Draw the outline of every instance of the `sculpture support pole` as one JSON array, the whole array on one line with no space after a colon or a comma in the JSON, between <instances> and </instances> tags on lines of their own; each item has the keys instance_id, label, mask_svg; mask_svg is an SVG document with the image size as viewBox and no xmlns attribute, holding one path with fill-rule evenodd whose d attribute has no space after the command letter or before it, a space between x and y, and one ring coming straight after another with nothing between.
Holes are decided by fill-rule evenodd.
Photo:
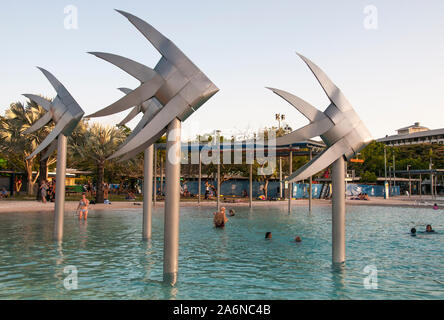
<instances>
[{"instance_id":1,"label":"sculpture support pole","mask_svg":"<svg viewBox=\"0 0 444 320\"><path fill-rule=\"evenodd\" d=\"M284 198L283 197L283 190L282 173L282 159L283 158L279 157L279 183L280 195L280 199Z\"/></svg>"},{"instance_id":2,"label":"sculpture support pole","mask_svg":"<svg viewBox=\"0 0 444 320\"><path fill-rule=\"evenodd\" d=\"M199 168L198 185L198 202L199 206L201 202L201 178L202 168L201 153L199 149Z\"/></svg>"},{"instance_id":3,"label":"sculpture support pole","mask_svg":"<svg viewBox=\"0 0 444 320\"><path fill-rule=\"evenodd\" d=\"M54 221L54 239L60 241L62 240L63 236L64 209L65 197L65 186L66 168L67 146L67 137L61 133L58 138L58 151L57 155L56 178L56 189Z\"/></svg>"},{"instance_id":4,"label":"sculpture support pole","mask_svg":"<svg viewBox=\"0 0 444 320\"><path fill-rule=\"evenodd\" d=\"M221 211L220 210L220 189L221 185L220 180L220 156L219 157L219 158L217 166L217 212ZM219 152L219 156L220 154Z\"/></svg>"},{"instance_id":5,"label":"sculpture support pole","mask_svg":"<svg viewBox=\"0 0 444 320\"><path fill-rule=\"evenodd\" d=\"M289 190L288 207L288 213L291 213L291 206L293 187L293 183L289 183L288 186L289 186ZM289 176L291 176L292 172L292 165L293 157L293 153L294 152L290 151L289 162Z\"/></svg>"},{"instance_id":6,"label":"sculpture support pole","mask_svg":"<svg viewBox=\"0 0 444 320\"><path fill-rule=\"evenodd\" d=\"M178 267L179 243L179 228L180 180L181 140L181 121L176 118L168 125L167 134L165 174L166 178L165 214L164 225L164 256L163 277L164 281L172 285L176 283L177 279Z\"/></svg>"},{"instance_id":7,"label":"sculpture support pole","mask_svg":"<svg viewBox=\"0 0 444 320\"><path fill-rule=\"evenodd\" d=\"M253 194L252 196L253 190L252 184L253 168L253 164L250 164L249 167L249 207L252 208L252 204Z\"/></svg>"},{"instance_id":8,"label":"sculpture support pole","mask_svg":"<svg viewBox=\"0 0 444 320\"><path fill-rule=\"evenodd\" d=\"M153 163L154 145L150 145L144 152L144 177L143 200L144 198L143 207L143 240L151 239L151 232L152 210L153 184Z\"/></svg>"},{"instance_id":9,"label":"sculpture support pole","mask_svg":"<svg viewBox=\"0 0 444 320\"><path fill-rule=\"evenodd\" d=\"M332 197L332 259L333 263L341 263L345 262L345 180L344 159L342 156L334 162L332 166L332 186L333 190Z\"/></svg>"},{"instance_id":10,"label":"sculpture support pole","mask_svg":"<svg viewBox=\"0 0 444 320\"><path fill-rule=\"evenodd\" d=\"M309 179L309 211L311 214L312 210L312 176L310 176ZM310 147L310 162L312 159L312 150Z\"/></svg>"},{"instance_id":11,"label":"sculpture support pole","mask_svg":"<svg viewBox=\"0 0 444 320\"><path fill-rule=\"evenodd\" d=\"M154 173L153 190L153 206L155 209L157 202L157 147L154 147Z\"/></svg>"}]
</instances>

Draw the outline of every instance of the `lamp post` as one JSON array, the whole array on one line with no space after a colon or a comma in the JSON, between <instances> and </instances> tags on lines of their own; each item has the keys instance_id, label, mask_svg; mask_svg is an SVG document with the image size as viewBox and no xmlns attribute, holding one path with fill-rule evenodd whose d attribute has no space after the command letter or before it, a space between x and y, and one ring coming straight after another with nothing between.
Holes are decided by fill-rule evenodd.
<instances>
[{"instance_id":1,"label":"lamp post","mask_svg":"<svg viewBox=\"0 0 444 320\"><path fill-rule=\"evenodd\" d=\"M217 161L217 209L218 213L220 210L220 190L221 184L220 179L220 164L221 160L220 151L220 135L221 131L220 130L216 130L216 135L218 150L217 149L218 154Z\"/></svg>"},{"instance_id":2,"label":"lamp post","mask_svg":"<svg viewBox=\"0 0 444 320\"><path fill-rule=\"evenodd\" d=\"M384 191L385 199L387 199L389 198L389 191L387 179L387 158L386 145L384 145L384 176L385 178L384 183L384 187L385 193Z\"/></svg>"},{"instance_id":3,"label":"lamp post","mask_svg":"<svg viewBox=\"0 0 444 320\"><path fill-rule=\"evenodd\" d=\"M411 180L410 169L411 165L407 165L407 169L409 176L409 199L411 196Z\"/></svg>"},{"instance_id":4,"label":"lamp post","mask_svg":"<svg viewBox=\"0 0 444 320\"><path fill-rule=\"evenodd\" d=\"M279 183L280 197L282 200L283 196L283 192L282 173L282 157L279 157ZM275 114L275 118L278 122L279 123L278 128L278 132L280 131L281 127L281 121L285 120L285 115L283 114Z\"/></svg>"},{"instance_id":5,"label":"lamp post","mask_svg":"<svg viewBox=\"0 0 444 320\"><path fill-rule=\"evenodd\" d=\"M395 160L395 155L393 150L393 186L396 187L396 177L395 173L396 169Z\"/></svg>"},{"instance_id":6,"label":"lamp post","mask_svg":"<svg viewBox=\"0 0 444 320\"><path fill-rule=\"evenodd\" d=\"M392 183L392 172L391 174L392 170L392 166L389 166L389 186L391 189Z\"/></svg>"}]
</instances>

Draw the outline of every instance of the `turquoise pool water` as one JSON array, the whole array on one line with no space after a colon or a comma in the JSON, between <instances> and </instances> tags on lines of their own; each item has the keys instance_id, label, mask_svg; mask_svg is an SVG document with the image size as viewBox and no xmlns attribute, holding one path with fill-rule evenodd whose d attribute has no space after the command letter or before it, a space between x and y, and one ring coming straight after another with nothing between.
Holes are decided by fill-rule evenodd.
<instances>
[{"instance_id":1,"label":"turquoise pool water","mask_svg":"<svg viewBox=\"0 0 444 320\"><path fill-rule=\"evenodd\" d=\"M236 216L231 218L225 230L212 229L212 210L208 208L181 208L180 245L180 266L179 283L174 287L162 284L163 209L159 208L154 211L152 242L141 242L141 209L121 211L92 211L87 223L78 221L72 213L66 213L64 242L60 245L52 241L53 214L48 213L0 214L0 299L412 299L444 299L444 210L359 206L349 206L347 210L347 261L344 269L338 270L331 267L331 207L316 207L311 215L306 208L295 207L290 216L284 208L271 207L255 208L253 212L246 208L236 208ZM66 290L64 284L66 266L76 266L78 273L78 290ZM377 267L378 289L364 288L364 280L368 275L363 270L369 264ZM425 229L425 224L432 224L438 234L419 234L416 238L407 234L413 225L419 230ZM264 240L265 231L271 231L274 237L271 241ZM291 242L297 234L304 240L300 243Z\"/></svg>"}]
</instances>

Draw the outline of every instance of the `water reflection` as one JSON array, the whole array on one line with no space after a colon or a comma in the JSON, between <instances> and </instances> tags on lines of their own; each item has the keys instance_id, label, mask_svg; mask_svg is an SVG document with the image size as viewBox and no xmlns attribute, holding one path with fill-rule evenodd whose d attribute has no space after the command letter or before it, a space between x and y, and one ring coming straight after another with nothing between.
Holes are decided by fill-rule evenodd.
<instances>
[{"instance_id":1,"label":"water reflection","mask_svg":"<svg viewBox=\"0 0 444 320\"><path fill-rule=\"evenodd\" d=\"M0 214L0 298L9 299L183 299L320 299L353 299L372 298L381 299L444 298L442 271L444 252L444 236L440 236L441 217L431 210L422 209L394 208L389 213L379 207L348 207L347 212L347 266L331 266L331 210L329 206L313 208L312 215L296 207L295 215L288 216L286 206L274 207L264 205L251 211L248 207L239 207L224 230L212 228L212 215L209 209L181 208L179 263L179 278L174 286L163 283L163 209L153 211L153 240L142 242L142 217L140 211L125 211L91 212L87 223L67 214L65 218L65 233L63 243L56 243L52 240L53 230L53 214ZM438 235L413 239L406 232L411 221L424 220L436 227ZM379 268L379 290L365 290L363 283L363 266L371 262ZM63 272L66 266L75 266L78 270L79 290L64 289L64 280L69 274ZM265 231L273 232L273 241L264 241ZM297 244L292 241L296 235L302 236L302 242Z\"/></svg>"},{"instance_id":2,"label":"water reflection","mask_svg":"<svg viewBox=\"0 0 444 320\"><path fill-rule=\"evenodd\" d=\"M333 287L332 295L335 296L335 299L348 299L347 295L345 293L346 289L346 285L345 281L346 277L346 267L345 262L341 263L332 263L331 268L331 276Z\"/></svg>"}]
</instances>

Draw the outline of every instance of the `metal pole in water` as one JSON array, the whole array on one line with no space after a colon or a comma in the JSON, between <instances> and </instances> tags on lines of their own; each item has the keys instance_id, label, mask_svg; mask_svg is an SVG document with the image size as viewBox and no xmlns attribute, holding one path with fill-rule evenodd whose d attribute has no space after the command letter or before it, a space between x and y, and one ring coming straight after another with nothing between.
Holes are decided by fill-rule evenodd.
<instances>
[{"instance_id":1,"label":"metal pole in water","mask_svg":"<svg viewBox=\"0 0 444 320\"><path fill-rule=\"evenodd\" d=\"M291 213L291 205L293 189L293 184L291 183L288 184L289 188L289 192L288 205L288 213ZM292 150L290 150L289 161L289 176L291 176L292 172L292 168L293 154Z\"/></svg>"},{"instance_id":2,"label":"metal pole in water","mask_svg":"<svg viewBox=\"0 0 444 320\"><path fill-rule=\"evenodd\" d=\"M61 133L58 138L58 151L57 155L56 178L56 190L55 203L54 226L54 239L60 241L62 240L63 236L64 209L65 199L65 188L66 168L67 146L67 137Z\"/></svg>"},{"instance_id":3,"label":"metal pole in water","mask_svg":"<svg viewBox=\"0 0 444 320\"><path fill-rule=\"evenodd\" d=\"M180 187L180 179L181 127L181 121L176 118L168 125L167 132L166 157L166 186L165 209L164 232L164 254L163 277L164 281L172 285L176 284L178 271L179 237Z\"/></svg>"},{"instance_id":4,"label":"metal pole in water","mask_svg":"<svg viewBox=\"0 0 444 320\"><path fill-rule=\"evenodd\" d=\"M332 259L333 263L341 263L345 262L345 181L344 158L341 157L333 163L332 168L332 218Z\"/></svg>"},{"instance_id":5,"label":"metal pole in water","mask_svg":"<svg viewBox=\"0 0 444 320\"><path fill-rule=\"evenodd\" d=\"M280 195L280 199L284 198L283 197L283 191L282 174L282 159L283 158L279 157L279 183Z\"/></svg>"},{"instance_id":6,"label":"metal pole in water","mask_svg":"<svg viewBox=\"0 0 444 320\"><path fill-rule=\"evenodd\" d=\"M198 185L198 203L200 206L201 198L201 176L202 170L201 153L199 149L199 168Z\"/></svg>"},{"instance_id":7,"label":"metal pole in water","mask_svg":"<svg viewBox=\"0 0 444 320\"><path fill-rule=\"evenodd\" d=\"M154 174L153 191L153 206L155 209L157 202L157 148L158 147L154 146Z\"/></svg>"},{"instance_id":8,"label":"metal pole in water","mask_svg":"<svg viewBox=\"0 0 444 320\"><path fill-rule=\"evenodd\" d=\"M219 158L217 166L217 210L219 213L220 209L220 189L221 185L220 180L220 158Z\"/></svg>"},{"instance_id":9,"label":"metal pole in water","mask_svg":"<svg viewBox=\"0 0 444 320\"><path fill-rule=\"evenodd\" d=\"M151 239L151 226L152 214L152 210L153 184L153 167L154 145L150 145L144 152L144 172L143 205L143 236L142 234L144 240Z\"/></svg>"},{"instance_id":10,"label":"metal pole in water","mask_svg":"<svg viewBox=\"0 0 444 320\"><path fill-rule=\"evenodd\" d=\"M311 214L312 210L312 176L310 176L309 179L309 211ZM310 162L312 159L312 148L310 148Z\"/></svg>"},{"instance_id":11,"label":"metal pole in water","mask_svg":"<svg viewBox=\"0 0 444 320\"><path fill-rule=\"evenodd\" d=\"M253 168L253 164L250 164L249 167L249 207L252 208L252 204L253 194L252 196L253 190L252 184Z\"/></svg>"}]
</instances>

